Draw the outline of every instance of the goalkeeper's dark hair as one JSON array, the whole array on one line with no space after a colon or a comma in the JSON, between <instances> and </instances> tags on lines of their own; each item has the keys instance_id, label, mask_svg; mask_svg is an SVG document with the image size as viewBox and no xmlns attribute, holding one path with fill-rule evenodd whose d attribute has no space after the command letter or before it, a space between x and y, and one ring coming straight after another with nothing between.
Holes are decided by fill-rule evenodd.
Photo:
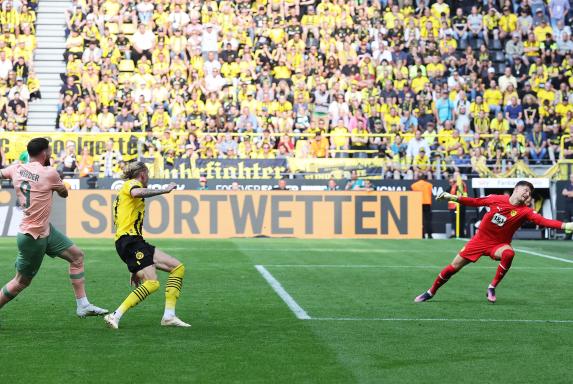
<instances>
[{"instance_id":1,"label":"goalkeeper's dark hair","mask_svg":"<svg viewBox=\"0 0 573 384\"><path fill-rule=\"evenodd\" d=\"M524 180L521 180L515 185L514 190L514 192L516 188L520 186L525 186L529 188L531 192L532 195L535 189L532 183L529 182Z\"/></svg>"},{"instance_id":2,"label":"goalkeeper's dark hair","mask_svg":"<svg viewBox=\"0 0 573 384\"><path fill-rule=\"evenodd\" d=\"M34 157L38 156L41 152L48 149L50 144L50 142L45 138L39 137L41 138L35 138L29 141L27 145L27 151L30 157Z\"/></svg>"},{"instance_id":3,"label":"goalkeeper's dark hair","mask_svg":"<svg viewBox=\"0 0 573 384\"><path fill-rule=\"evenodd\" d=\"M131 162L126 164L123 171L122 179L127 180L133 179L137 177L140 173L147 169L147 168L146 164L140 161L134 161L136 162Z\"/></svg>"}]
</instances>

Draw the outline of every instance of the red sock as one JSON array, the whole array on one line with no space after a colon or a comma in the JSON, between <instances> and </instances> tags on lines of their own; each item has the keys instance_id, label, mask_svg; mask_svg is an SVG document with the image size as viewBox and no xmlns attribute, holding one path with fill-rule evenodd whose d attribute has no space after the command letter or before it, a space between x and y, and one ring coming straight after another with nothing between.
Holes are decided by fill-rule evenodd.
<instances>
[{"instance_id":1,"label":"red sock","mask_svg":"<svg viewBox=\"0 0 573 384\"><path fill-rule=\"evenodd\" d=\"M502 253L501 260L499 264L494 278L490 284L495 288L507 273L512 263L513 258L515 254L512 248L503 251Z\"/></svg>"},{"instance_id":2,"label":"red sock","mask_svg":"<svg viewBox=\"0 0 573 384\"><path fill-rule=\"evenodd\" d=\"M436 291L444 284L449 280L449 278L457 272L454 267L450 264L443 269L437 277L429 291L432 295L435 295Z\"/></svg>"}]
</instances>

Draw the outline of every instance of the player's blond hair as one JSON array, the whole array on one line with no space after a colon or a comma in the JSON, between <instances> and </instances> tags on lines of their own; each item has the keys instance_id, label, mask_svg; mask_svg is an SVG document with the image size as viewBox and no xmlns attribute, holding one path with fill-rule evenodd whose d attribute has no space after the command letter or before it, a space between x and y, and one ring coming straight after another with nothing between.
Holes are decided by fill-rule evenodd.
<instances>
[{"instance_id":1,"label":"player's blond hair","mask_svg":"<svg viewBox=\"0 0 573 384\"><path fill-rule=\"evenodd\" d=\"M140 161L135 161L137 162L132 162L125 165L123 172L122 179L127 180L133 179L137 177L142 171L147 170L147 168L146 164Z\"/></svg>"}]
</instances>

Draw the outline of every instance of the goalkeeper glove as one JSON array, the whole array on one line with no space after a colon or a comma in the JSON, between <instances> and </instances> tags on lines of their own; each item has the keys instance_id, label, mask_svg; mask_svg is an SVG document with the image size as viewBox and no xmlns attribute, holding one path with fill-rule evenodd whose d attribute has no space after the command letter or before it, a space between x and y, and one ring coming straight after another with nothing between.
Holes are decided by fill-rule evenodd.
<instances>
[{"instance_id":1,"label":"goalkeeper glove","mask_svg":"<svg viewBox=\"0 0 573 384\"><path fill-rule=\"evenodd\" d=\"M437 200L444 200L457 202L458 201L458 197L449 193L445 192L442 192L439 196L438 194Z\"/></svg>"},{"instance_id":2,"label":"goalkeeper glove","mask_svg":"<svg viewBox=\"0 0 573 384\"><path fill-rule=\"evenodd\" d=\"M573 231L573 222L567 222L569 223L564 223L564 230L569 232Z\"/></svg>"}]
</instances>

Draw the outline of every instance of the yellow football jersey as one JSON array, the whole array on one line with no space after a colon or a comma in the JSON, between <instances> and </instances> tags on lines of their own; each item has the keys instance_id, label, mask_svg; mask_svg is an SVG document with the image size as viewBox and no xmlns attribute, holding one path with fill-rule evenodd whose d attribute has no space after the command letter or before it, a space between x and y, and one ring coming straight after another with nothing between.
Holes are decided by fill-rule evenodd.
<instances>
[{"instance_id":1,"label":"yellow football jersey","mask_svg":"<svg viewBox=\"0 0 573 384\"><path fill-rule=\"evenodd\" d=\"M131 190L134 188L144 188L140 181L132 179L125 182L114 202L113 208L114 218L114 222L116 229L115 240L119 239L122 235L141 236L142 234L142 229L145 212L145 203L143 198L135 198L131 196Z\"/></svg>"}]
</instances>

